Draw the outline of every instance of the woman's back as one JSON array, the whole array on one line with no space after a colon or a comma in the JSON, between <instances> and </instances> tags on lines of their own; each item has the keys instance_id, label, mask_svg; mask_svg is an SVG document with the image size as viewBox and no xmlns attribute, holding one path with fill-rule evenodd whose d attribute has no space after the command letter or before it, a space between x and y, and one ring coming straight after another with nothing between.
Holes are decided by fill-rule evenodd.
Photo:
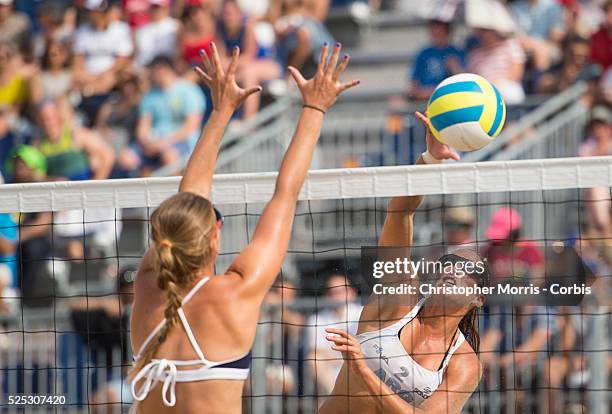
<instances>
[{"instance_id":1,"label":"woman's back","mask_svg":"<svg viewBox=\"0 0 612 414\"><path fill-rule=\"evenodd\" d=\"M180 322L170 331L153 358L159 360L165 359L174 363L185 361L193 361L194 365L178 366L178 372L200 370L204 367L198 363L199 356L191 343L186 328L191 331L205 358L211 362L239 359L249 352L255 333L255 329L258 313L248 302L240 298L240 290L237 285L237 276L229 275L212 277L198 289L183 309L187 323L187 328ZM159 412L159 406L170 412L229 412L227 407L236 407L239 413L238 403L245 380L227 379L205 380L207 381L176 382L176 406L167 408L162 401L162 382L156 385L139 405L143 412ZM140 350L147 338L164 318L166 294L155 285L156 275L150 270L145 270L138 275L132 321L133 350ZM184 298L191 289L191 285L181 292ZM135 385L136 392L143 386L144 380ZM180 397L189 394L189 399Z\"/></svg>"}]
</instances>

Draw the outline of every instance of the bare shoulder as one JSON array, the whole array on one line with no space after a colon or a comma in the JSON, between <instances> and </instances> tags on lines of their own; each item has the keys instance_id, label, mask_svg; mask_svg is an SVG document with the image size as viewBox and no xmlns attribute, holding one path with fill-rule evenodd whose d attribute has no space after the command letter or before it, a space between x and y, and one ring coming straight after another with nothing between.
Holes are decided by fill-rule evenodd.
<instances>
[{"instance_id":1,"label":"bare shoulder","mask_svg":"<svg viewBox=\"0 0 612 414\"><path fill-rule=\"evenodd\" d=\"M415 307L419 298L415 295L372 294L368 299L361 313L359 323L358 333L368 332L382 329L396 322L401 319Z\"/></svg>"},{"instance_id":2,"label":"bare shoulder","mask_svg":"<svg viewBox=\"0 0 612 414\"><path fill-rule=\"evenodd\" d=\"M135 282L135 287L136 291L141 290L149 286L153 283L155 278L153 274L153 264L155 252L154 252L153 248L148 248L145 252L142 259L139 264L137 272L137 276Z\"/></svg>"},{"instance_id":3,"label":"bare shoulder","mask_svg":"<svg viewBox=\"0 0 612 414\"><path fill-rule=\"evenodd\" d=\"M468 342L464 341L451 358L447 370L447 375L452 382L457 382L464 385L466 389L472 390L476 388L482 376L482 366L476 353Z\"/></svg>"},{"instance_id":4,"label":"bare shoulder","mask_svg":"<svg viewBox=\"0 0 612 414\"><path fill-rule=\"evenodd\" d=\"M211 276L210 279L202 289L203 295L198 295L206 298L205 299L206 303L212 304L226 302L236 299L240 295L242 283L242 278L232 272L225 274Z\"/></svg>"}]
</instances>

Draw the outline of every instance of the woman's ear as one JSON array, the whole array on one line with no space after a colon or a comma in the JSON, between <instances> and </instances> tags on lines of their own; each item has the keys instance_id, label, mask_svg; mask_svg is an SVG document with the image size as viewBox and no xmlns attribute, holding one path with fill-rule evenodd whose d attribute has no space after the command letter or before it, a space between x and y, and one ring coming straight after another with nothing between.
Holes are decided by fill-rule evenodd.
<instances>
[{"instance_id":1,"label":"woman's ear","mask_svg":"<svg viewBox=\"0 0 612 414\"><path fill-rule=\"evenodd\" d=\"M221 232L219 227L218 225L215 229L210 241L211 253L215 256L217 256L220 252L220 242L221 244L220 237Z\"/></svg>"},{"instance_id":2,"label":"woman's ear","mask_svg":"<svg viewBox=\"0 0 612 414\"><path fill-rule=\"evenodd\" d=\"M481 308L484 304L485 300L485 296L481 294L480 295L476 295L473 301L472 302L477 308Z\"/></svg>"}]
</instances>

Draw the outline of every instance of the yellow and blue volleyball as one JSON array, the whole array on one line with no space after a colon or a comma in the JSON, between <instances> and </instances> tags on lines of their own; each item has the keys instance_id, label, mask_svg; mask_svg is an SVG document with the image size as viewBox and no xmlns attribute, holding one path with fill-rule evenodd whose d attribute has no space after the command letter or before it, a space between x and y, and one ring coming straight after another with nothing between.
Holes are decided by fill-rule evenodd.
<instances>
[{"instance_id":1,"label":"yellow and blue volleyball","mask_svg":"<svg viewBox=\"0 0 612 414\"><path fill-rule=\"evenodd\" d=\"M504 126L506 115L506 106L498 90L486 79L476 74L464 73L447 78L437 86L430 98L427 108L427 114L433 135L440 141L460 151L474 151L482 148L498 136Z\"/></svg>"}]
</instances>

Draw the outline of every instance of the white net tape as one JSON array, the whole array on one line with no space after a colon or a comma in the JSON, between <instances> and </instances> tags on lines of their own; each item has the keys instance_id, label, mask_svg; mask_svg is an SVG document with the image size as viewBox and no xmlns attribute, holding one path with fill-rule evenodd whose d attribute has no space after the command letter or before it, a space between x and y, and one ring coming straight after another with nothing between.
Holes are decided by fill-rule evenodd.
<instances>
[{"instance_id":1,"label":"white net tape","mask_svg":"<svg viewBox=\"0 0 612 414\"><path fill-rule=\"evenodd\" d=\"M421 166L409 166L319 170L310 172L300 194L300 200L316 200L389 197L404 195L456 194L519 191L555 190L575 188L612 187L612 156L599 157L472 163L462 163ZM119 208L154 207L177 191L180 177L27 184L15 184L0 186L0 212L21 212L54 211L95 208ZM212 201L217 205L267 202L272 194L277 173L262 173L216 175L214 182Z\"/></svg>"}]
</instances>

